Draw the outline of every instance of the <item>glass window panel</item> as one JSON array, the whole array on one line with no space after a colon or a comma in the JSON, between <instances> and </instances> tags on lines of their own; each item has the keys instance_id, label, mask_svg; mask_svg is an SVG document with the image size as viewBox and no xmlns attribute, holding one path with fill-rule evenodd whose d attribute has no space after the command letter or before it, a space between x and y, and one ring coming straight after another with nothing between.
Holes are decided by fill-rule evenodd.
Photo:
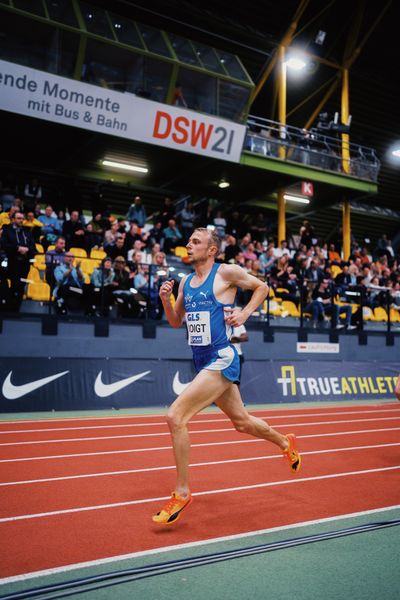
<instances>
[{"instance_id":1,"label":"glass window panel","mask_svg":"<svg viewBox=\"0 0 400 600\"><path fill-rule=\"evenodd\" d=\"M37 15L41 16L45 16L43 5L41 0L14 0L14 7L31 13Z\"/></svg>"},{"instance_id":2,"label":"glass window panel","mask_svg":"<svg viewBox=\"0 0 400 600\"><path fill-rule=\"evenodd\" d=\"M171 55L169 50L160 31L151 27L147 26L137 23L139 29L146 45L147 49L152 52L171 58Z\"/></svg>"},{"instance_id":3,"label":"glass window panel","mask_svg":"<svg viewBox=\"0 0 400 600\"><path fill-rule=\"evenodd\" d=\"M177 98L175 104L182 105L182 98L187 107L194 110L210 114L217 114L218 107L217 102L217 79L207 74L183 68L179 69L177 85L181 86L182 96Z\"/></svg>"},{"instance_id":4,"label":"glass window panel","mask_svg":"<svg viewBox=\"0 0 400 600\"><path fill-rule=\"evenodd\" d=\"M112 22L113 28L118 40L122 43L130 45L137 48L143 49L143 44L141 40L137 30L134 22L124 17L109 13L110 18Z\"/></svg>"},{"instance_id":5,"label":"glass window panel","mask_svg":"<svg viewBox=\"0 0 400 600\"><path fill-rule=\"evenodd\" d=\"M244 81L248 82L250 80L242 67L236 56L226 52L222 52L217 49L217 53L221 62L224 66L231 77Z\"/></svg>"},{"instance_id":6,"label":"glass window panel","mask_svg":"<svg viewBox=\"0 0 400 600\"><path fill-rule=\"evenodd\" d=\"M29 18L24 17L12 13L4 12L0 21L0 55L2 59L45 71L68 77L73 77L75 64L79 43L79 34L63 31L49 24L37 22Z\"/></svg>"},{"instance_id":7,"label":"glass window panel","mask_svg":"<svg viewBox=\"0 0 400 600\"><path fill-rule=\"evenodd\" d=\"M78 24L71 0L45 0L49 16L53 20L71 26L78 27Z\"/></svg>"},{"instance_id":8,"label":"glass window panel","mask_svg":"<svg viewBox=\"0 0 400 600\"><path fill-rule=\"evenodd\" d=\"M172 68L169 64L94 40L88 40L83 77L84 81L119 91L133 93L139 96L162 102L165 102Z\"/></svg>"},{"instance_id":9,"label":"glass window panel","mask_svg":"<svg viewBox=\"0 0 400 600\"><path fill-rule=\"evenodd\" d=\"M226 73L220 61L215 52L212 48L193 42L197 54L204 66L204 67L217 73L223 74L225 75Z\"/></svg>"},{"instance_id":10,"label":"glass window panel","mask_svg":"<svg viewBox=\"0 0 400 600\"><path fill-rule=\"evenodd\" d=\"M85 2L80 2L80 6L81 10L86 26L87 30L91 33L104 37L111 39L114 39L107 16L105 10L95 7Z\"/></svg>"},{"instance_id":11,"label":"glass window panel","mask_svg":"<svg viewBox=\"0 0 400 600\"><path fill-rule=\"evenodd\" d=\"M219 80L219 116L239 122L243 122L247 116L244 111L245 111L250 95L250 90L248 88L221 80Z\"/></svg>"},{"instance_id":12,"label":"glass window panel","mask_svg":"<svg viewBox=\"0 0 400 600\"><path fill-rule=\"evenodd\" d=\"M168 33L169 38L179 61L193 65L200 66L197 56L190 42L186 39L181 37L174 34Z\"/></svg>"}]
</instances>

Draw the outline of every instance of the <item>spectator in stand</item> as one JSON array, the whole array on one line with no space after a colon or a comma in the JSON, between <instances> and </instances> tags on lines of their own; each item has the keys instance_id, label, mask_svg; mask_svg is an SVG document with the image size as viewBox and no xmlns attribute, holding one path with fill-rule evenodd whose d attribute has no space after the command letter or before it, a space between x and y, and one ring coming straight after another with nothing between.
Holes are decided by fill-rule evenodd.
<instances>
[{"instance_id":1,"label":"spectator in stand","mask_svg":"<svg viewBox=\"0 0 400 600\"><path fill-rule=\"evenodd\" d=\"M332 295L331 282L326 278L324 278L319 285L314 290L312 293L312 299L321 302L324 316L326 313L331 314L334 328L340 329L346 326L349 330L356 328L351 323L352 309L350 305L338 305L332 302ZM339 317L341 314L345 314L345 324L339 324Z\"/></svg>"},{"instance_id":2,"label":"spectator in stand","mask_svg":"<svg viewBox=\"0 0 400 600\"><path fill-rule=\"evenodd\" d=\"M33 178L30 182L25 185L24 190L24 205L25 211L29 211L34 210L36 206L42 199L42 188L37 178Z\"/></svg>"},{"instance_id":3,"label":"spectator in stand","mask_svg":"<svg viewBox=\"0 0 400 600\"><path fill-rule=\"evenodd\" d=\"M164 240L164 234L161 220L156 220L152 228L149 233L149 244L152 246L157 243L159 244L161 248L163 248Z\"/></svg>"},{"instance_id":4,"label":"spectator in stand","mask_svg":"<svg viewBox=\"0 0 400 600\"><path fill-rule=\"evenodd\" d=\"M138 251L141 255L141 262L143 263L147 263L151 262L151 257L150 259L149 254L146 250L145 247L145 243L141 240L135 240L132 249L129 250L127 255L128 259L128 262L132 262L134 253Z\"/></svg>"},{"instance_id":5,"label":"spectator in stand","mask_svg":"<svg viewBox=\"0 0 400 600\"><path fill-rule=\"evenodd\" d=\"M4 212L8 212L15 202L17 195L17 187L15 182L11 176L8 176L4 179L0 194L0 202L2 206Z\"/></svg>"},{"instance_id":6,"label":"spectator in stand","mask_svg":"<svg viewBox=\"0 0 400 600\"><path fill-rule=\"evenodd\" d=\"M257 259L258 257L255 251L255 247L253 242L249 242L246 248L243 252L243 255L246 260L249 260L253 261Z\"/></svg>"},{"instance_id":7,"label":"spectator in stand","mask_svg":"<svg viewBox=\"0 0 400 600\"><path fill-rule=\"evenodd\" d=\"M300 244L304 244L307 248L308 249L310 249L313 243L314 234L314 230L309 221L308 220L304 220L299 232L300 236Z\"/></svg>"},{"instance_id":8,"label":"spectator in stand","mask_svg":"<svg viewBox=\"0 0 400 600\"><path fill-rule=\"evenodd\" d=\"M166 260L166 256L164 252L158 251L153 255L151 264L155 265L158 268L163 268L168 266Z\"/></svg>"},{"instance_id":9,"label":"spectator in stand","mask_svg":"<svg viewBox=\"0 0 400 600\"><path fill-rule=\"evenodd\" d=\"M183 95L183 91L182 86L177 80L174 92L174 96L172 102L173 105L183 107L187 109L188 105Z\"/></svg>"},{"instance_id":10,"label":"spectator in stand","mask_svg":"<svg viewBox=\"0 0 400 600\"><path fill-rule=\"evenodd\" d=\"M56 309L59 314L66 315L68 309L74 310L84 307L85 303L83 296L83 291L84 277L80 267L81 263L80 259L76 261L76 266L73 265L75 258L72 253L66 252L64 256L64 262L58 265L54 270L54 276L56 285L53 291L53 295L55 299Z\"/></svg>"},{"instance_id":11,"label":"spectator in stand","mask_svg":"<svg viewBox=\"0 0 400 600\"><path fill-rule=\"evenodd\" d=\"M111 223L111 228L104 232L104 249L106 253L108 252L111 247L115 244L117 238L121 235L118 230L119 229L118 222L116 219Z\"/></svg>"},{"instance_id":12,"label":"spectator in stand","mask_svg":"<svg viewBox=\"0 0 400 600\"><path fill-rule=\"evenodd\" d=\"M138 240L143 241L143 238L139 227L136 223L132 223L128 232L126 235L125 240L125 245L126 251L132 250L134 242Z\"/></svg>"},{"instance_id":13,"label":"spectator in stand","mask_svg":"<svg viewBox=\"0 0 400 600\"><path fill-rule=\"evenodd\" d=\"M85 250L89 256L92 248L98 249L102 246L103 242L103 236L97 232L93 231L93 223L89 222L85 228Z\"/></svg>"},{"instance_id":14,"label":"spectator in stand","mask_svg":"<svg viewBox=\"0 0 400 600\"><path fill-rule=\"evenodd\" d=\"M142 200L140 196L135 196L134 200L129 209L126 215L126 219L131 223L138 223L139 228L143 228L145 225L147 217L145 208L142 203Z\"/></svg>"},{"instance_id":15,"label":"spectator in stand","mask_svg":"<svg viewBox=\"0 0 400 600\"><path fill-rule=\"evenodd\" d=\"M292 253L288 247L288 243L287 240L282 240L280 243L279 247L274 249L274 255L278 258L280 258L284 255L288 255L290 258Z\"/></svg>"},{"instance_id":16,"label":"spectator in stand","mask_svg":"<svg viewBox=\"0 0 400 600\"><path fill-rule=\"evenodd\" d=\"M104 257L100 266L94 270L91 276L91 299L88 303L89 308L87 312L91 315L95 311L103 316L108 316L110 312L114 299L113 292L115 288L114 283L114 276L113 263L111 257Z\"/></svg>"},{"instance_id":17,"label":"spectator in stand","mask_svg":"<svg viewBox=\"0 0 400 600\"><path fill-rule=\"evenodd\" d=\"M106 231L110 229L110 223L108 219L104 218L102 214L99 212L93 216L93 218L88 225L91 224L92 228L92 232L99 235L103 240Z\"/></svg>"},{"instance_id":18,"label":"spectator in stand","mask_svg":"<svg viewBox=\"0 0 400 600\"><path fill-rule=\"evenodd\" d=\"M116 220L118 220L118 232L121 234L126 235L127 229L129 229L129 228L124 217L120 217Z\"/></svg>"},{"instance_id":19,"label":"spectator in stand","mask_svg":"<svg viewBox=\"0 0 400 600\"><path fill-rule=\"evenodd\" d=\"M66 220L66 218L65 211L61 209L57 211L57 230L61 232L63 231L63 227Z\"/></svg>"},{"instance_id":20,"label":"spectator in stand","mask_svg":"<svg viewBox=\"0 0 400 600\"><path fill-rule=\"evenodd\" d=\"M134 275L140 271L142 260L142 254L139 250L135 250L132 255L131 260L129 264L129 266L133 274Z\"/></svg>"},{"instance_id":21,"label":"spectator in stand","mask_svg":"<svg viewBox=\"0 0 400 600\"><path fill-rule=\"evenodd\" d=\"M178 228L177 228L175 219L170 219L168 223L168 227L164 229L164 234L165 238L164 245L164 251L168 254L179 245L181 245L183 240L182 235Z\"/></svg>"},{"instance_id":22,"label":"spectator in stand","mask_svg":"<svg viewBox=\"0 0 400 600\"><path fill-rule=\"evenodd\" d=\"M306 269L305 273L305 277L310 284L319 285L324 276L323 270L319 267L319 263L317 259L311 260L311 261L310 267Z\"/></svg>"},{"instance_id":23,"label":"spectator in stand","mask_svg":"<svg viewBox=\"0 0 400 600\"><path fill-rule=\"evenodd\" d=\"M262 242L266 238L267 232L267 228L266 221L265 217L261 211L252 220L251 218L249 229L253 240Z\"/></svg>"},{"instance_id":24,"label":"spectator in stand","mask_svg":"<svg viewBox=\"0 0 400 600\"><path fill-rule=\"evenodd\" d=\"M5 253L8 259L7 272L7 276L10 281L10 288L9 292L10 300L10 309L18 311L22 302L25 286L25 280L30 269L30 260L36 255L36 250L34 241L31 232L23 227L24 214L20 212L15 212L11 218L11 223L3 228L1 239L1 246Z\"/></svg>"},{"instance_id":25,"label":"spectator in stand","mask_svg":"<svg viewBox=\"0 0 400 600\"><path fill-rule=\"evenodd\" d=\"M3 211L0 215L0 230L3 226L7 225L11 224L13 220L13 216L14 216L16 212L21 212L18 206L16 205L12 205L9 209L8 211Z\"/></svg>"},{"instance_id":26,"label":"spectator in stand","mask_svg":"<svg viewBox=\"0 0 400 600\"><path fill-rule=\"evenodd\" d=\"M170 220L175 218L175 209L173 201L170 197L165 197L163 203L163 204L158 217L157 220L160 219L162 224L162 230L169 226L168 225Z\"/></svg>"},{"instance_id":27,"label":"spectator in stand","mask_svg":"<svg viewBox=\"0 0 400 600\"><path fill-rule=\"evenodd\" d=\"M58 228L58 221L55 215L54 215L52 206L46 206L44 214L39 214L38 220L43 224L42 233L44 237L42 240L43 245L47 248L48 245L53 244L61 232Z\"/></svg>"},{"instance_id":28,"label":"spectator in stand","mask_svg":"<svg viewBox=\"0 0 400 600\"><path fill-rule=\"evenodd\" d=\"M227 220L227 224L226 231L237 239L241 239L245 235L246 231L246 226L243 221L243 218L238 211L234 210L228 217Z\"/></svg>"},{"instance_id":29,"label":"spectator in stand","mask_svg":"<svg viewBox=\"0 0 400 600\"><path fill-rule=\"evenodd\" d=\"M330 262L334 264L339 265L341 264L341 258L339 254L336 250L335 244L331 243L329 247L328 257Z\"/></svg>"},{"instance_id":30,"label":"spectator in stand","mask_svg":"<svg viewBox=\"0 0 400 600\"><path fill-rule=\"evenodd\" d=\"M187 202L180 215L180 225L182 233L183 238L183 242L185 246L195 226L196 214L193 203L191 200Z\"/></svg>"},{"instance_id":31,"label":"spectator in stand","mask_svg":"<svg viewBox=\"0 0 400 600\"><path fill-rule=\"evenodd\" d=\"M222 238L225 236L226 227L227 225L225 217L223 215L221 210L217 210L212 222L219 237Z\"/></svg>"},{"instance_id":32,"label":"spectator in stand","mask_svg":"<svg viewBox=\"0 0 400 600\"><path fill-rule=\"evenodd\" d=\"M66 240L66 246L68 250L72 247L77 248L85 248L85 233L84 226L80 218L79 211L73 210L70 216L70 220L65 222L63 228L63 236Z\"/></svg>"},{"instance_id":33,"label":"spectator in stand","mask_svg":"<svg viewBox=\"0 0 400 600\"><path fill-rule=\"evenodd\" d=\"M126 261L127 257L127 251L125 245L125 240L123 235L119 234L116 238L115 243L107 248L107 255L115 261L117 257L123 257Z\"/></svg>"},{"instance_id":34,"label":"spectator in stand","mask_svg":"<svg viewBox=\"0 0 400 600\"><path fill-rule=\"evenodd\" d=\"M226 263L234 263L236 255L241 252L241 249L237 243L236 237L230 234L226 235L226 244L224 254L224 259Z\"/></svg>"},{"instance_id":35,"label":"spectator in stand","mask_svg":"<svg viewBox=\"0 0 400 600\"><path fill-rule=\"evenodd\" d=\"M264 275L270 274L275 264L278 259L274 253L274 246L270 244L263 252L259 257L260 262L264 271Z\"/></svg>"},{"instance_id":36,"label":"spectator in stand","mask_svg":"<svg viewBox=\"0 0 400 600\"><path fill-rule=\"evenodd\" d=\"M65 251L66 242L64 237L60 236L56 239L54 249L46 251L45 257L46 267L45 275L46 281L49 285L52 291L55 285L54 271L57 266L64 263Z\"/></svg>"},{"instance_id":37,"label":"spectator in stand","mask_svg":"<svg viewBox=\"0 0 400 600\"><path fill-rule=\"evenodd\" d=\"M33 211L26 212L26 216L23 222L23 227L28 228L31 232L35 243L38 243L41 233L43 226L42 222L35 218L35 215Z\"/></svg>"}]
</instances>

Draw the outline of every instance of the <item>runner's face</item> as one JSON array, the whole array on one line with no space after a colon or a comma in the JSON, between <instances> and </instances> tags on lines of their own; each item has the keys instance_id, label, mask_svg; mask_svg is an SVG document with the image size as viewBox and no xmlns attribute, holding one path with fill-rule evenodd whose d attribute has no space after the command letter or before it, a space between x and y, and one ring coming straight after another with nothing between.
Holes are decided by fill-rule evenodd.
<instances>
[{"instance_id":1,"label":"runner's face","mask_svg":"<svg viewBox=\"0 0 400 600\"><path fill-rule=\"evenodd\" d=\"M209 250L209 236L207 232L203 232L195 231L190 237L186 247L187 247L189 262L193 264L204 262L208 259L210 255Z\"/></svg>"}]
</instances>

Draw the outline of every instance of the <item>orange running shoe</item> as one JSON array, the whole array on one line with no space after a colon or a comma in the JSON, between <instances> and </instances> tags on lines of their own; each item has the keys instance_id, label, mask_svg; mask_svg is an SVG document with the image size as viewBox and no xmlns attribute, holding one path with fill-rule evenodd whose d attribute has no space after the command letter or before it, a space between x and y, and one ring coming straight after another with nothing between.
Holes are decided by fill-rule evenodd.
<instances>
[{"instance_id":1,"label":"orange running shoe","mask_svg":"<svg viewBox=\"0 0 400 600\"><path fill-rule=\"evenodd\" d=\"M289 445L287 449L283 450L283 454L288 460L290 464L290 468L293 473L300 471L301 461L301 457L297 449L296 438L295 434L287 434L286 437L288 441Z\"/></svg>"},{"instance_id":2,"label":"orange running shoe","mask_svg":"<svg viewBox=\"0 0 400 600\"><path fill-rule=\"evenodd\" d=\"M192 497L190 492L186 498L179 496L176 492L172 492L171 498L163 508L157 514L152 517L153 522L164 525L169 525L176 522L179 518L183 509L189 505L192 501Z\"/></svg>"}]
</instances>

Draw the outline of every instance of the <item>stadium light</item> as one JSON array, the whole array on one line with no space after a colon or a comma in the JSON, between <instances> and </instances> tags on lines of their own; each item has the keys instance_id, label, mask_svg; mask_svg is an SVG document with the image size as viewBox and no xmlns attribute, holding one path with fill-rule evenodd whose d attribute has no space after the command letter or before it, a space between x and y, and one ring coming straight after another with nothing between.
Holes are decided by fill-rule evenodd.
<instances>
[{"instance_id":1,"label":"stadium light","mask_svg":"<svg viewBox=\"0 0 400 600\"><path fill-rule=\"evenodd\" d=\"M219 183L218 182L218 187L222 189L224 189L230 187L230 183L224 179L221 179Z\"/></svg>"},{"instance_id":2,"label":"stadium light","mask_svg":"<svg viewBox=\"0 0 400 600\"><path fill-rule=\"evenodd\" d=\"M287 61L285 61L286 66L292 70L296 71L300 71L304 69L307 65L307 62L303 54L295 53L291 54Z\"/></svg>"},{"instance_id":3,"label":"stadium light","mask_svg":"<svg viewBox=\"0 0 400 600\"><path fill-rule=\"evenodd\" d=\"M304 204L309 204L310 202L311 201L307 198L295 196L288 194L284 194L284 198L286 201L299 203Z\"/></svg>"},{"instance_id":4,"label":"stadium light","mask_svg":"<svg viewBox=\"0 0 400 600\"><path fill-rule=\"evenodd\" d=\"M119 162L106 159L102 160L102 165L108 167L116 168L124 170L137 172L142 173L148 173L148 168L132 164L124 163Z\"/></svg>"}]
</instances>

